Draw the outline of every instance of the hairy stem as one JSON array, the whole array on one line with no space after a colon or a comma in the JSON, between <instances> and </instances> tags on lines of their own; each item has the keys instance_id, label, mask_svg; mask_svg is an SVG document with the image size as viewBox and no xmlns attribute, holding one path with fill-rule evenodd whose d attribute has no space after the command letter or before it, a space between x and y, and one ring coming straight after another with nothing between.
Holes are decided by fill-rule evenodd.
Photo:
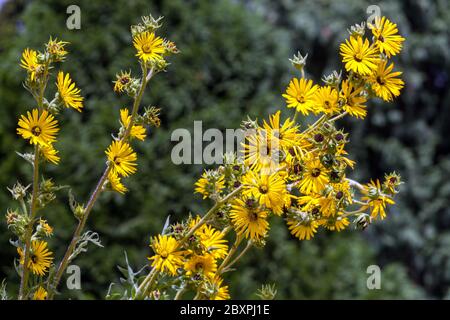
<instances>
[{"instance_id":1,"label":"hairy stem","mask_svg":"<svg viewBox=\"0 0 450 320\"><path fill-rule=\"evenodd\" d=\"M240 260L248 251L251 248L253 243L249 240L247 243L246 247L240 252L238 256L226 265L223 268L221 273L224 273L230 271L230 268Z\"/></svg>"}]
</instances>

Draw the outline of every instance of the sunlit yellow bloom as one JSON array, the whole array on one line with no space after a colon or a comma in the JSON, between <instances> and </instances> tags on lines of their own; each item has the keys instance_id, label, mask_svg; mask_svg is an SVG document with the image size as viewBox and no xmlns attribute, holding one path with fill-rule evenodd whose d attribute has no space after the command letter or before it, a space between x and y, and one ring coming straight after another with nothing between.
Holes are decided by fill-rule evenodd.
<instances>
[{"instance_id":1,"label":"sunlit yellow bloom","mask_svg":"<svg viewBox=\"0 0 450 320\"><path fill-rule=\"evenodd\" d=\"M285 195L287 192L285 182L278 172L270 175L266 175L250 170L243 178L244 189L243 194L250 197L257 199L260 205L263 205L267 208L272 210L276 214L281 216L285 202Z\"/></svg>"},{"instance_id":2,"label":"sunlit yellow bloom","mask_svg":"<svg viewBox=\"0 0 450 320\"><path fill-rule=\"evenodd\" d=\"M402 44L405 39L398 34L397 24L391 22L385 17L375 17L375 24L369 24L368 28L372 30L372 33L374 37L375 45L379 48L380 52L385 54L389 58L395 55L400 52L402 48Z\"/></svg>"},{"instance_id":3,"label":"sunlit yellow bloom","mask_svg":"<svg viewBox=\"0 0 450 320\"><path fill-rule=\"evenodd\" d=\"M31 248L28 263L28 268L35 274L41 276L45 275L49 268L53 260L52 253L48 250L47 246L47 242L43 241L37 241L31 241ZM17 248L18 252L20 256L20 264L24 265L25 256L24 258L24 253L22 248Z\"/></svg>"},{"instance_id":4,"label":"sunlit yellow bloom","mask_svg":"<svg viewBox=\"0 0 450 320\"><path fill-rule=\"evenodd\" d=\"M216 229L209 225L205 224L199 229L194 234L199 237L204 252L211 254L214 258L219 259L223 258L227 255L228 249L227 240L223 238L226 236L220 231Z\"/></svg>"},{"instance_id":5,"label":"sunlit yellow bloom","mask_svg":"<svg viewBox=\"0 0 450 320\"><path fill-rule=\"evenodd\" d=\"M313 84L313 80L307 80L303 78L299 79L295 78L291 80L291 81L283 96L286 100L287 106L289 108L296 108L297 111L302 113L303 115L307 115L311 111L313 111L314 103L313 98L318 86Z\"/></svg>"},{"instance_id":6,"label":"sunlit yellow bloom","mask_svg":"<svg viewBox=\"0 0 450 320\"><path fill-rule=\"evenodd\" d=\"M296 221L298 220L292 218L288 218L287 221L288 227L292 235L296 237L300 240L308 240L312 239L317 231L318 225L319 225L317 221L313 220L303 221Z\"/></svg>"},{"instance_id":7,"label":"sunlit yellow bloom","mask_svg":"<svg viewBox=\"0 0 450 320\"><path fill-rule=\"evenodd\" d=\"M39 286L37 290L35 292L33 296L33 300L46 300L47 296L47 292L43 287Z\"/></svg>"},{"instance_id":8,"label":"sunlit yellow bloom","mask_svg":"<svg viewBox=\"0 0 450 320\"><path fill-rule=\"evenodd\" d=\"M119 141L113 141L105 152L112 167L112 171L115 173L126 177L136 172L136 165L137 156L129 144L121 140Z\"/></svg>"},{"instance_id":9,"label":"sunlit yellow bloom","mask_svg":"<svg viewBox=\"0 0 450 320\"><path fill-rule=\"evenodd\" d=\"M150 245L153 250L155 254L151 257L147 258L152 262L151 266L158 270L158 271L167 273L171 275L176 275L178 269L184 264L183 257L184 252L179 250L179 245L176 239L171 236L163 235L159 235L153 238Z\"/></svg>"},{"instance_id":10,"label":"sunlit yellow bloom","mask_svg":"<svg viewBox=\"0 0 450 320\"><path fill-rule=\"evenodd\" d=\"M33 109L32 113L28 112L26 117L22 115L18 123L17 133L25 139L29 139L30 144L38 144L41 146L47 146L52 143L56 141L56 135L59 131L58 124L53 115L49 114L47 110L43 110L40 115L38 109Z\"/></svg>"},{"instance_id":11,"label":"sunlit yellow bloom","mask_svg":"<svg viewBox=\"0 0 450 320\"><path fill-rule=\"evenodd\" d=\"M354 87L352 83L347 80L343 80L341 86L341 90L339 95L339 99L342 104L342 109L352 116L359 118L364 119L367 113L365 104L367 100L363 93L363 87Z\"/></svg>"},{"instance_id":12,"label":"sunlit yellow bloom","mask_svg":"<svg viewBox=\"0 0 450 320\"><path fill-rule=\"evenodd\" d=\"M189 258L185 263L184 268L186 271L186 275L191 276L199 273L209 278L213 278L217 269L217 264L214 257L210 254L200 255L195 255L195 254Z\"/></svg>"},{"instance_id":13,"label":"sunlit yellow bloom","mask_svg":"<svg viewBox=\"0 0 450 320\"><path fill-rule=\"evenodd\" d=\"M163 41L160 37L156 37L153 32L144 32L134 37L133 42L135 48L137 49L138 53L135 55L145 62L157 60L162 59L162 55L165 51L164 44L163 46Z\"/></svg>"},{"instance_id":14,"label":"sunlit yellow bloom","mask_svg":"<svg viewBox=\"0 0 450 320\"><path fill-rule=\"evenodd\" d=\"M225 182L224 181L224 175L220 175L218 178L211 174L207 171L206 170L195 184L196 188L195 187L195 192L203 195L203 199L205 199L212 195L216 194L220 194L220 193L224 187Z\"/></svg>"},{"instance_id":15,"label":"sunlit yellow bloom","mask_svg":"<svg viewBox=\"0 0 450 320\"><path fill-rule=\"evenodd\" d=\"M25 69L28 73L31 81L35 81L36 79L36 75L40 72L41 68L41 66L38 62L37 56L37 52L31 49L26 48L23 53L20 66Z\"/></svg>"},{"instance_id":16,"label":"sunlit yellow bloom","mask_svg":"<svg viewBox=\"0 0 450 320\"><path fill-rule=\"evenodd\" d=\"M398 78L403 72L392 72L394 65L392 62L388 67L387 65L387 61L381 61L377 69L369 78L369 80L372 84L372 88L378 97L382 98L385 101L392 101L394 97L400 96L400 91L403 87L404 83L402 79Z\"/></svg>"},{"instance_id":17,"label":"sunlit yellow bloom","mask_svg":"<svg viewBox=\"0 0 450 320\"><path fill-rule=\"evenodd\" d=\"M370 209L371 213L371 217L375 219L379 217L383 220L386 216L386 206L389 204L395 204L394 200L393 200L388 196L382 193L380 181L377 178L376 182L372 181L366 185L364 191L362 192L366 195L360 199L369 203L367 205L362 207L365 209Z\"/></svg>"},{"instance_id":18,"label":"sunlit yellow bloom","mask_svg":"<svg viewBox=\"0 0 450 320\"><path fill-rule=\"evenodd\" d=\"M352 71L362 75L368 75L376 69L379 58L377 54L376 49L370 45L368 40L366 39L363 41L362 37L358 36L359 37L350 37L350 42L347 38L346 42L340 45L340 52L343 57L343 62L345 63L345 67L347 71Z\"/></svg>"},{"instance_id":19,"label":"sunlit yellow bloom","mask_svg":"<svg viewBox=\"0 0 450 320\"><path fill-rule=\"evenodd\" d=\"M276 170L280 164L280 151L281 149L280 140L273 137L267 130L261 129L257 129L257 130L246 136L246 142L242 144L245 164L255 170L262 170L264 174L270 173Z\"/></svg>"},{"instance_id":20,"label":"sunlit yellow bloom","mask_svg":"<svg viewBox=\"0 0 450 320\"><path fill-rule=\"evenodd\" d=\"M115 191L119 193L123 194L129 190L122 184L121 179L118 175L112 171L108 174L108 180L110 188Z\"/></svg>"},{"instance_id":21,"label":"sunlit yellow bloom","mask_svg":"<svg viewBox=\"0 0 450 320\"><path fill-rule=\"evenodd\" d=\"M325 86L319 88L316 92L314 98L315 104L315 108L314 106L316 112L322 112L326 114L333 114L339 112L338 99L338 94L337 90L329 86Z\"/></svg>"},{"instance_id":22,"label":"sunlit yellow bloom","mask_svg":"<svg viewBox=\"0 0 450 320\"><path fill-rule=\"evenodd\" d=\"M282 148L288 148L296 144L298 139L299 139L298 128L295 124L295 122L288 118L281 124L280 117L281 113L282 112L278 111L269 117L269 124L264 120L263 126L266 131L271 138L272 139L278 139L278 145Z\"/></svg>"},{"instance_id":23,"label":"sunlit yellow bloom","mask_svg":"<svg viewBox=\"0 0 450 320\"><path fill-rule=\"evenodd\" d=\"M130 134L131 137L139 139L139 140L144 141L144 140L146 136L146 130L143 126L139 125L133 125L131 129ZM129 115L129 110L127 109L121 109L120 112L120 116L121 122L124 128L128 128L129 125L131 120L131 115Z\"/></svg>"},{"instance_id":24,"label":"sunlit yellow bloom","mask_svg":"<svg viewBox=\"0 0 450 320\"><path fill-rule=\"evenodd\" d=\"M259 239L265 236L269 228L269 224L267 220L267 212L259 207L255 200L248 198L241 199L236 199L234 203L230 212L230 217L233 224L236 230L239 235L243 235L247 238L252 239Z\"/></svg>"},{"instance_id":25,"label":"sunlit yellow bloom","mask_svg":"<svg viewBox=\"0 0 450 320\"><path fill-rule=\"evenodd\" d=\"M321 164L320 160L313 157L305 163L305 171L302 179L298 186L300 190L303 194L318 193L323 189L328 182L327 169Z\"/></svg>"},{"instance_id":26,"label":"sunlit yellow bloom","mask_svg":"<svg viewBox=\"0 0 450 320\"><path fill-rule=\"evenodd\" d=\"M58 150L57 150L50 144L46 145L48 146L42 146L40 149L41 154L43 155L45 159L54 164L58 164L60 160L60 158L58 155Z\"/></svg>"},{"instance_id":27,"label":"sunlit yellow bloom","mask_svg":"<svg viewBox=\"0 0 450 320\"><path fill-rule=\"evenodd\" d=\"M57 82L56 84L58 89L59 97L62 102L66 108L73 108L80 112L83 107L83 98L80 94L80 89L75 86L77 85L73 82L68 73L65 75L61 70L57 77Z\"/></svg>"}]
</instances>

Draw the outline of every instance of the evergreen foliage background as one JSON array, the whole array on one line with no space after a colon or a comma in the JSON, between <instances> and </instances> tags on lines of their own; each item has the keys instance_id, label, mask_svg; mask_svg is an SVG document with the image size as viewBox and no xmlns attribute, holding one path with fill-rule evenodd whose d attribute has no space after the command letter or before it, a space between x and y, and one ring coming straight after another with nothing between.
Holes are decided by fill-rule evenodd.
<instances>
[{"instance_id":1,"label":"evergreen foliage background","mask_svg":"<svg viewBox=\"0 0 450 320\"><path fill-rule=\"evenodd\" d=\"M76 260L82 271L82 291L63 290L60 298L104 298L110 283L119 281L118 265L124 265L124 250L135 269L147 263L149 237L161 230L168 214L174 221L192 213L203 213L210 203L193 194L193 183L205 167L198 165L173 165L170 159L171 148L170 135L175 128L193 129L193 120L202 120L204 128L237 128L246 115L262 119L278 108L285 109L282 94L291 77L298 75L287 60L298 50L309 53L307 74L318 82L322 74L342 69L337 46L347 35L346 29L351 25L366 20L369 1L219 0L215 1L143 0L92 1L84 0L14 0L3 3L0 13L0 211L5 213L8 207L15 206L6 188L16 182L29 183L31 168L14 153L29 148L15 133L18 115L34 105L21 83L26 73L19 67L21 51L27 47L39 48L51 35L70 42L70 54L62 69L71 73L87 101L83 113L67 112L62 115L60 140L57 144L62 160L59 166L48 166L45 173L61 185L70 184L79 202L85 201L104 167L104 150L110 142L110 133L118 128L118 109L130 103L130 99L113 94L112 82L120 69L138 71L128 28L146 14L165 16L162 34L176 42L182 53L172 58L168 72L153 78L143 104L162 106L162 128L150 133L150 139L136 147L139 154L139 174L126 181L130 192L124 197L111 194L103 195L94 210L88 228L99 233L105 248L90 247L89 252ZM273 221L267 246L264 250L253 250L227 279L234 299L252 298L262 283L276 283L280 299L340 298L450 298L450 172L449 45L450 4L444 0L379 1L383 14L398 24L401 34L407 39L402 53L394 59L406 83L401 97L389 105L379 101L372 103L366 121L346 120L340 122L350 133L350 154L358 165L352 177L365 181L371 177L380 179L386 171L397 170L406 182L387 219L361 232L349 230L339 234L320 233L313 241L300 242L291 237L282 223ZM48 207L45 214L57 232L49 245L60 259L76 224L68 206L66 191L61 191L58 200ZM9 290L14 291L18 278L12 267L16 252L8 243L10 236L4 218L0 224L0 278L7 277ZM70 31L66 27L66 7L72 4L80 6L82 13L82 29ZM382 290L366 289L366 268L376 263L382 268Z\"/></svg>"}]
</instances>

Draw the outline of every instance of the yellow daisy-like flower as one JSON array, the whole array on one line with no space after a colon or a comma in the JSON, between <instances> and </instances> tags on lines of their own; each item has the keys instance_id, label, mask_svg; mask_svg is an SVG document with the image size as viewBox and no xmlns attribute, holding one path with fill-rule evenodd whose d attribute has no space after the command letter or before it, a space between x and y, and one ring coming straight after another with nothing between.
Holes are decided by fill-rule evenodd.
<instances>
[{"instance_id":1,"label":"yellow daisy-like flower","mask_svg":"<svg viewBox=\"0 0 450 320\"><path fill-rule=\"evenodd\" d=\"M314 103L313 99L315 92L318 88L318 86L313 84L313 80L307 80L303 78L299 79L293 78L290 83L286 90L286 93L282 95L286 100L287 106L289 108L296 108L297 111L302 113L304 115L308 115L309 111L313 111Z\"/></svg>"},{"instance_id":2,"label":"yellow daisy-like flower","mask_svg":"<svg viewBox=\"0 0 450 320\"><path fill-rule=\"evenodd\" d=\"M34 50L26 48L22 54L22 58L21 61L20 66L25 69L28 73L31 81L35 81L36 79L36 75L40 72L41 68L41 66L38 62L37 56L37 52Z\"/></svg>"},{"instance_id":3,"label":"yellow daisy-like flower","mask_svg":"<svg viewBox=\"0 0 450 320\"><path fill-rule=\"evenodd\" d=\"M118 174L126 177L136 172L136 165L137 156L129 144L121 140L119 141L113 141L105 152L107 156L108 160L112 166L112 171L116 174Z\"/></svg>"},{"instance_id":4,"label":"yellow daisy-like flower","mask_svg":"<svg viewBox=\"0 0 450 320\"><path fill-rule=\"evenodd\" d=\"M328 182L327 170L322 164L319 159L312 158L305 163L305 171L302 179L299 184L299 188L302 193L308 195L312 193L318 194L325 186Z\"/></svg>"},{"instance_id":5,"label":"yellow daisy-like flower","mask_svg":"<svg viewBox=\"0 0 450 320\"><path fill-rule=\"evenodd\" d=\"M65 57L68 53L68 51L66 51L65 46L70 43L68 42L62 41L58 41L58 39L57 38L53 39L50 36L50 39L46 45L47 52L53 57L54 61L61 62L59 61L64 61Z\"/></svg>"},{"instance_id":6,"label":"yellow daisy-like flower","mask_svg":"<svg viewBox=\"0 0 450 320\"><path fill-rule=\"evenodd\" d=\"M35 274L43 277L48 270L53 260L52 253L48 250L47 246L47 242L43 241L36 240L31 242L30 254L28 264L28 268ZM20 256L20 264L24 265L24 260L25 258L24 253L22 248L17 248L18 252Z\"/></svg>"},{"instance_id":7,"label":"yellow daisy-like flower","mask_svg":"<svg viewBox=\"0 0 450 320\"><path fill-rule=\"evenodd\" d=\"M226 238L224 240L225 234L211 226L205 224L202 228L198 229L195 233L196 236L198 236L204 252L211 254L215 259L221 259L225 257L228 251L228 247Z\"/></svg>"},{"instance_id":8,"label":"yellow daisy-like flower","mask_svg":"<svg viewBox=\"0 0 450 320\"><path fill-rule=\"evenodd\" d=\"M382 193L381 185L379 180L377 178L376 182L372 181L366 185L364 190L362 191L365 195L360 199L369 203L362 208L366 209L370 209L372 218L377 220L378 215L382 221L386 216L386 209L387 205L391 204L395 204L394 200L393 200L388 196Z\"/></svg>"},{"instance_id":9,"label":"yellow daisy-like flower","mask_svg":"<svg viewBox=\"0 0 450 320\"><path fill-rule=\"evenodd\" d=\"M326 218L328 219L321 219L318 223L322 226L331 231L335 231L339 232L343 230L348 226L350 222L347 218L342 218L341 216L337 215L337 216Z\"/></svg>"},{"instance_id":10,"label":"yellow daisy-like flower","mask_svg":"<svg viewBox=\"0 0 450 320\"><path fill-rule=\"evenodd\" d=\"M48 224L46 220L40 219L39 222L39 227L46 236L49 237L53 235L53 228Z\"/></svg>"},{"instance_id":11,"label":"yellow daisy-like flower","mask_svg":"<svg viewBox=\"0 0 450 320\"><path fill-rule=\"evenodd\" d=\"M144 140L146 136L146 130L143 126L139 125L133 125L130 132L130 136L133 138L136 138L142 141L144 141ZM129 115L129 110L127 109L121 109L120 112L120 117L122 125L124 128L128 128L130 124L131 119L131 115Z\"/></svg>"},{"instance_id":12,"label":"yellow daisy-like flower","mask_svg":"<svg viewBox=\"0 0 450 320\"><path fill-rule=\"evenodd\" d=\"M134 46L138 52L136 55L140 59L144 61L144 62L157 60L162 59L162 55L165 51L162 38L158 37L152 32L144 32L134 37L133 42Z\"/></svg>"},{"instance_id":13,"label":"yellow daisy-like flower","mask_svg":"<svg viewBox=\"0 0 450 320\"><path fill-rule=\"evenodd\" d=\"M246 236L245 238L255 239L259 239L265 236L269 228L269 224L267 220L267 212L259 207L257 203L253 199L249 198L244 198L242 199L236 199L234 203L230 212L230 217L233 224L236 230L237 234Z\"/></svg>"},{"instance_id":14,"label":"yellow daisy-like flower","mask_svg":"<svg viewBox=\"0 0 450 320\"><path fill-rule=\"evenodd\" d=\"M325 86L319 88L316 92L314 97L315 105L315 111L320 112L330 115L339 112L338 98L338 94L337 90L329 86Z\"/></svg>"},{"instance_id":15,"label":"yellow daisy-like flower","mask_svg":"<svg viewBox=\"0 0 450 320\"><path fill-rule=\"evenodd\" d=\"M57 150L50 144L46 145L48 146L42 146L40 149L40 151L43 156L47 161L52 162L52 163L57 165L59 163L60 159L60 158L58 155L58 150Z\"/></svg>"},{"instance_id":16,"label":"yellow daisy-like flower","mask_svg":"<svg viewBox=\"0 0 450 320\"><path fill-rule=\"evenodd\" d=\"M125 187L126 186L122 184L121 179L117 174L112 171L108 174L108 178L109 186L112 190L122 194L126 193L129 190Z\"/></svg>"},{"instance_id":17,"label":"yellow daisy-like flower","mask_svg":"<svg viewBox=\"0 0 450 320\"><path fill-rule=\"evenodd\" d=\"M244 155L244 160L245 164L255 170L261 170L265 173L269 173L274 171L280 166L280 158L279 154L281 148L279 139L273 137L267 130L261 129L257 129L256 131L246 136L246 142L242 144Z\"/></svg>"},{"instance_id":18,"label":"yellow daisy-like flower","mask_svg":"<svg viewBox=\"0 0 450 320\"><path fill-rule=\"evenodd\" d=\"M39 286L37 290L35 292L33 296L33 300L46 300L47 296L47 292L43 287Z\"/></svg>"},{"instance_id":19,"label":"yellow daisy-like flower","mask_svg":"<svg viewBox=\"0 0 450 320\"><path fill-rule=\"evenodd\" d=\"M80 112L83 107L83 98L80 94L81 90L75 86L77 85L73 82L68 73L65 75L61 70L57 77L57 82L56 84L58 89L59 97L66 108L73 108Z\"/></svg>"},{"instance_id":20,"label":"yellow daisy-like flower","mask_svg":"<svg viewBox=\"0 0 450 320\"><path fill-rule=\"evenodd\" d=\"M287 219L288 229L290 230L291 234L298 238L300 240L308 240L312 239L317 231L319 224L318 222L314 220L302 221L301 222L296 220L297 219L289 218Z\"/></svg>"},{"instance_id":21,"label":"yellow daisy-like flower","mask_svg":"<svg viewBox=\"0 0 450 320\"><path fill-rule=\"evenodd\" d=\"M400 35L398 33L397 25L388 20L386 17L375 17L375 24L369 24L368 28L372 30L372 33L374 37L374 42L377 48L379 48L380 52L385 54L389 58L395 55L400 52L402 48L402 44L405 39Z\"/></svg>"},{"instance_id":22,"label":"yellow daisy-like flower","mask_svg":"<svg viewBox=\"0 0 450 320\"><path fill-rule=\"evenodd\" d=\"M343 62L345 63L345 67L347 71L352 71L362 75L368 75L376 69L379 58L377 52L377 51L374 47L370 46L369 41L358 36L359 37L350 37L350 42L347 38L346 42L340 45L340 52L343 57Z\"/></svg>"},{"instance_id":23,"label":"yellow daisy-like flower","mask_svg":"<svg viewBox=\"0 0 450 320\"><path fill-rule=\"evenodd\" d=\"M228 290L228 286L222 286L223 279L219 278L221 277L216 276L209 284L208 288L213 290L209 290L207 291L212 292L208 297L209 300L229 300L230 298L229 292Z\"/></svg>"},{"instance_id":24,"label":"yellow daisy-like flower","mask_svg":"<svg viewBox=\"0 0 450 320\"><path fill-rule=\"evenodd\" d=\"M289 148L295 145L299 139L298 128L295 124L295 122L288 118L281 124L280 117L282 111L278 111L269 117L269 124L264 120L263 126L266 131L271 139L278 139L278 145L282 148Z\"/></svg>"},{"instance_id":25,"label":"yellow daisy-like flower","mask_svg":"<svg viewBox=\"0 0 450 320\"><path fill-rule=\"evenodd\" d=\"M377 96L385 101L392 101L394 97L400 96L400 90L403 88L404 84L403 80L396 77L401 76L402 72L392 72L394 65L392 62L388 67L387 65L387 61L381 61L377 69L369 78L369 80L372 84L372 89L376 94Z\"/></svg>"},{"instance_id":26,"label":"yellow daisy-like flower","mask_svg":"<svg viewBox=\"0 0 450 320\"><path fill-rule=\"evenodd\" d=\"M211 195L220 193L224 187L225 183L224 179L224 175L219 176L218 178L213 176L207 171L205 171L202 175L200 179L195 183L196 189L195 187L195 192L203 195L203 199L207 198Z\"/></svg>"},{"instance_id":27,"label":"yellow daisy-like flower","mask_svg":"<svg viewBox=\"0 0 450 320\"><path fill-rule=\"evenodd\" d=\"M184 252L179 250L179 245L177 241L174 237L165 235L159 235L152 239L151 247L154 251L155 255L148 258L152 262L151 266L158 270L158 271L167 273L170 275L176 275L178 268L182 267L184 263L183 258Z\"/></svg>"},{"instance_id":28,"label":"yellow daisy-like flower","mask_svg":"<svg viewBox=\"0 0 450 320\"><path fill-rule=\"evenodd\" d=\"M363 93L363 87L355 87L349 80L343 80L341 86L341 90L339 96L339 101L341 102L343 110L347 112L350 115L354 117L364 119L367 114L366 106L364 105L367 100Z\"/></svg>"},{"instance_id":29,"label":"yellow daisy-like flower","mask_svg":"<svg viewBox=\"0 0 450 320\"><path fill-rule=\"evenodd\" d=\"M56 141L56 135L59 131L58 124L57 120L55 120L53 115L49 114L47 110L43 110L40 115L38 109L33 109L31 113L27 111L27 116L22 115L18 122L17 133L25 139L29 140L31 144L37 144L41 146L47 146L52 143Z\"/></svg>"},{"instance_id":30,"label":"yellow daisy-like flower","mask_svg":"<svg viewBox=\"0 0 450 320\"><path fill-rule=\"evenodd\" d=\"M244 186L243 194L246 196L253 197L258 200L259 204L263 205L267 208L272 210L275 214L280 215L282 214L286 198L285 196L287 192L285 182L279 173L274 173L270 175L263 175L258 172L251 170L243 178L242 182Z\"/></svg>"},{"instance_id":31,"label":"yellow daisy-like flower","mask_svg":"<svg viewBox=\"0 0 450 320\"><path fill-rule=\"evenodd\" d=\"M114 91L118 93L122 93L126 90L125 89L130 83L132 79L131 78L131 72L127 72L121 71L121 73L120 74L116 74L116 81L112 82L114 83Z\"/></svg>"},{"instance_id":32,"label":"yellow daisy-like flower","mask_svg":"<svg viewBox=\"0 0 450 320\"><path fill-rule=\"evenodd\" d=\"M198 255L194 255L189 258L186 262L184 266L187 275L190 276L200 273L208 278L212 279L217 271L217 264L215 259L212 254Z\"/></svg>"}]
</instances>

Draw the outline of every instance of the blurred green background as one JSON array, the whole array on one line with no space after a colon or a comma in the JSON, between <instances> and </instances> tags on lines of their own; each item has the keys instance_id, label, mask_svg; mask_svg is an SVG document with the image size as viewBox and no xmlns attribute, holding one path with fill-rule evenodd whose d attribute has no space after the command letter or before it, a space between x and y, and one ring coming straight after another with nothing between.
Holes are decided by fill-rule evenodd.
<instances>
[{"instance_id":1,"label":"blurred green background","mask_svg":"<svg viewBox=\"0 0 450 320\"><path fill-rule=\"evenodd\" d=\"M103 194L94 211L87 227L99 233L105 248L92 247L75 262L82 268L82 290L63 290L62 298L104 298L110 283L118 281L120 275L116 266L124 264L124 250L128 253L131 265L139 267L147 263L149 237L160 231L168 214L175 220L185 217L190 212L203 213L210 204L193 193L193 183L203 170L201 165L174 165L170 160L171 147L170 134L176 128L193 129L193 120L203 120L203 128L237 128L246 114L262 119L285 104L281 94L295 73L288 60L296 51L309 52L307 74L318 82L322 74L342 68L338 53L339 43L346 37L349 26L367 19L366 9L372 2L323 0L309 1L280 0L154 1L150 0L80 1L44 0L40 1L2 0L0 11L0 212L14 205L6 188L18 180L25 184L30 183L31 167L14 154L31 148L14 133L18 116L34 105L21 83L26 73L19 67L20 54L25 47L40 48L50 35L71 42L69 56L62 69L71 73L86 100L84 113L64 112L61 118L62 130L57 144L62 160L59 166L48 166L45 173L60 184L71 184L78 200L86 200L104 166L104 150L110 142L110 135L118 126L117 117L119 108L130 104L130 99L113 94L112 82L120 69L138 71L129 33L129 25L137 23L142 15L166 16L161 33L176 42L182 53L172 58L168 72L154 77L143 103L162 107L162 128L150 133L150 139L136 147L139 153L139 174L126 181L130 191L126 196ZM388 219L371 226L363 232L351 230L338 234L321 233L312 241L299 242L291 237L280 219L272 224L269 241L265 250L253 250L240 264L240 271L226 277L234 299L252 298L262 283L276 283L280 299L318 299L450 298L450 174L449 43L450 3L445 0L378 1L382 13L398 24L401 33L406 39L403 52L394 59L406 83L401 96L394 104L372 101L366 121L346 119L340 123L350 134L349 152L358 165L352 176L362 181L383 176L386 171L397 170L406 182L395 206L390 209ZM44 212L57 231L50 244L59 259L75 226L75 220L69 211L67 194L65 190ZM13 269L15 250L8 242L11 236L3 218L0 224L0 278L7 278L10 292L15 292L18 278ZM380 265L382 272L382 290L367 290L367 267L372 264ZM81 30L68 30L66 9L71 3L81 7Z\"/></svg>"}]
</instances>

